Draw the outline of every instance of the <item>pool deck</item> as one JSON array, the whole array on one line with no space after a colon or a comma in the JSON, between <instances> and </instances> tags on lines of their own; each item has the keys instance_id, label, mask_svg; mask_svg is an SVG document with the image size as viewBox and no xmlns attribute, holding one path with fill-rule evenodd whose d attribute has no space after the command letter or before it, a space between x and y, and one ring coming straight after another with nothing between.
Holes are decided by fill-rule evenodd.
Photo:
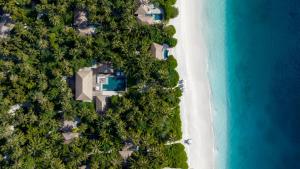
<instances>
[{"instance_id":1,"label":"pool deck","mask_svg":"<svg viewBox=\"0 0 300 169\"><path fill-rule=\"evenodd\" d=\"M95 90L95 88L97 85L96 80L97 74L101 74L102 76L107 77L111 76L115 73L113 71L106 73L108 74L101 73L101 68L99 67L97 67L92 69L93 73L93 83L92 81L93 85L93 96L107 96L107 97L115 95L119 95L121 91L107 91L99 90Z\"/></svg>"},{"instance_id":2,"label":"pool deck","mask_svg":"<svg viewBox=\"0 0 300 169\"><path fill-rule=\"evenodd\" d=\"M162 8L156 7L155 8L154 4L148 3L142 3L135 13L139 22L150 25L155 24L161 23L164 17L163 15L164 13Z\"/></svg>"}]
</instances>

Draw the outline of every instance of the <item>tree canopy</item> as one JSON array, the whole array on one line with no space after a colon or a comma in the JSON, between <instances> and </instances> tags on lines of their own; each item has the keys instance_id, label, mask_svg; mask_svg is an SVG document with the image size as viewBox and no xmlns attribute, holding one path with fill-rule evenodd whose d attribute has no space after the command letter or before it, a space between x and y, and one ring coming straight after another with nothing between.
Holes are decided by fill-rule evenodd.
<instances>
[{"instance_id":1,"label":"tree canopy","mask_svg":"<svg viewBox=\"0 0 300 169\"><path fill-rule=\"evenodd\" d=\"M166 142L180 140L182 136L179 106L181 92L177 85L179 77L175 69L177 65L175 58L171 57L165 61L156 60L149 52L152 42L165 43L172 47L176 45L177 41L173 36L175 32L174 28L165 26L165 23L150 26L137 23L134 13L138 6L136 0L9 0L0 0L0 14L9 13L16 24L7 38L0 38L0 166L4 168L68 168L73 169L85 165L95 168L160 168L175 165L171 167L181 167L186 165L186 158L179 164L171 161L180 157L175 153L166 153ZM100 115L95 112L94 104L76 101L70 83L72 78L79 68L102 62L111 62L116 69L123 70L127 78L128 91L121 96L114 96L110 98L108 111ZM73 23L74 13L78 9L86 11L89 22L97 29L94 35L84 36L79 34ZM80 132L80 136L69 144L64 144L61 129L63 119L73 120L80 119L76 132ZM139 147L125 162L118 153L125 143L129 140ZM168 4L157 1L163 7L173 8L175 0L171 0ZM13 105L21 105L14 113L8 113ZM180 156L184 156L184 148L176 149ZM170 14L167 19L177 15Z\"/></svg>"}]
</instances>

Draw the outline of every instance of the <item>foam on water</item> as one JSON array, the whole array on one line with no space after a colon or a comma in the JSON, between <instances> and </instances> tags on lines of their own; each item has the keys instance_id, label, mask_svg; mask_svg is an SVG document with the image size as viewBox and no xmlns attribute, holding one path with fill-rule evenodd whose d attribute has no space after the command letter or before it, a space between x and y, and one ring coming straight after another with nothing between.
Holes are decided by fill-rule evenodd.
<instances>
[{"instance_id":1,"label":"foam on water","mask_svg":"<svg viewBox=\"0 0 300 169\"><path fill-rule=\"evenodd\" d=\"M299 158L300 154L300 137L299 133L300 123L300 45L300 3L296 0L243 0L207 0L204 13L202 29L204 33L209 50L208 71L211 87L211 96L215 139L216 169L296 169L300 168Z\"/></svg>"},{"instance_id":2,"label":"foam on water","mask_svg":"<svg viewBox=\"0 0 300 169\"><path fill-rule=\"evenodd\" d=\"M226 165L227 139L227 105L226 101L227 96L226 91L226 72L225 49L225 2L222 0L210 0L205 2L205 10L204 17L201 18L203 23L202 27L205 32L203 33L205 36L207 47L209 51L208 62L208 74L210 82L211 90L211 109L213 117L215 145L215 151L214 149L215 157L215 169L223 169Z\"/></svg>"}]
</instances>

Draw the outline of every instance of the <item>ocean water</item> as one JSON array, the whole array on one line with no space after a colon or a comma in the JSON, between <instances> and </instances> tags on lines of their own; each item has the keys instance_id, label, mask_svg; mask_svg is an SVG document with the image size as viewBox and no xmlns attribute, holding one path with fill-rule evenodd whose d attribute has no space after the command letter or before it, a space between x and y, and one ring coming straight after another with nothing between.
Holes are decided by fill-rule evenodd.
<instances>
[{"instance_id":1,"label":"ocean water","mask_svg":"<svg viewBox=\"0 0 300 169\"><path fill-rule=\"evenodd\" d=\"M205 34L209 52L208 69L211 87L213 117L214 123L216 169L300 169L300 0L207 0L204 9L202 20L202 30Z\"/></svg>"},{"instance_id":2,"label":"ocean water","mask_svg":"<svg viewBox=\"0 0 300 169\"><path fill-rule=\"evenodd\" d=\"M300 0L227 0L225 7L225 62L226 70L227 136L226 163L226 169L300 169Z\"/></svg>"}]
</instances>

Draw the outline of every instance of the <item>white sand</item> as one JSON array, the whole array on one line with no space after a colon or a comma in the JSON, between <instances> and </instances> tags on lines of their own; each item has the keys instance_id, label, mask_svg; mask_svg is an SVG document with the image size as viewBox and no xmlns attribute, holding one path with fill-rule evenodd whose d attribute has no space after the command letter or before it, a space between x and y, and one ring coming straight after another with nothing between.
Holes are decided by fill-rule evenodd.
<instances>
[{"instance_id":1,"label":"white sand","mask_svg":"<svg viewBox=\"0 0 300 169\"><path fill-rule=\"evenodd\" d=\"M214 146L213 127L210 102L210 88L207 69L208 51L204 38L203 31L203 24L205 24L205 19L200 18L205 15L203 12L203 5L205 0L178 0L176 5L179 9L179 16L171 21L170 23L176 27L177 32L175 36L178 40L178 43L173 52L178 62L178 71L181 77L185 82L185 90L183 94L181 105L181 115L183 127L183 139L192 138L192 145L185 145L186 151L188 155L188 159L189 167L195 169L213 169L215 164L214 159Z\"/></svg>"}]
</instances>

